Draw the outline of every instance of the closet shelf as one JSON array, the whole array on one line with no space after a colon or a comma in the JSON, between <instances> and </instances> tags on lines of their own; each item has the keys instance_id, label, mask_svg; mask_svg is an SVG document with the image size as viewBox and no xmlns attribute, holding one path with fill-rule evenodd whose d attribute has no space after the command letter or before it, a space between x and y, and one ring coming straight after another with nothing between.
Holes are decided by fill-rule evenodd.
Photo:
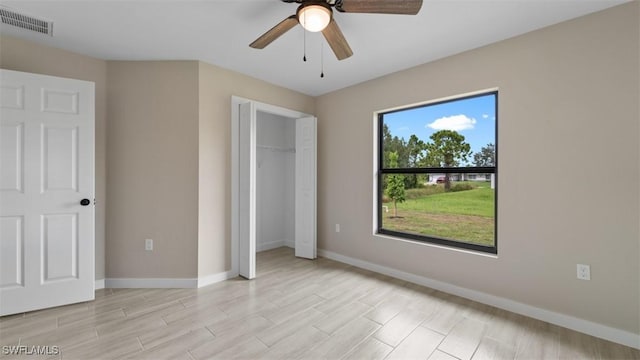
<instances>
[{"instance_id":1,"label":"closet shelf","mask_svg":"<svg viewBox=\"0 0 640 360\"><path fill-rule=\"evenodd\" d=\"M286 148L274 146L261 145L257 145L257 148L276 152L282 152L295 153L295 148Z\"/></svg>"}]
</instances>

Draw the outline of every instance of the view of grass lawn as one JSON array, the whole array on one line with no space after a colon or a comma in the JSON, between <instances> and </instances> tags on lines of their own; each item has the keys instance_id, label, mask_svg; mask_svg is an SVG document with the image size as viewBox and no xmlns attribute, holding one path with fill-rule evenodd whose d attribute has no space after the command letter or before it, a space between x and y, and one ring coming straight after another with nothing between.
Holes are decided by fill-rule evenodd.
<instances>
[{"instance_id":1,"label":"view of grass lawn","mask_svg":"<svg viewBox=\"0 0 640 360\"><path fill-rule=\"evenodd\" d=\"M494 215L495 191L491 189L489 183L479 182L456 182L452 187L458 186L459 188L472 187L468 190L445 192L442 185L428 185L423 188L406 190L406 202L396 204L398 208L398 217L394 219L392 211L383 213L383 228L391 230L430 236L490 246L494 246ZM384 205L392 206L391 202Z\"/></svg>"}]
</instances>

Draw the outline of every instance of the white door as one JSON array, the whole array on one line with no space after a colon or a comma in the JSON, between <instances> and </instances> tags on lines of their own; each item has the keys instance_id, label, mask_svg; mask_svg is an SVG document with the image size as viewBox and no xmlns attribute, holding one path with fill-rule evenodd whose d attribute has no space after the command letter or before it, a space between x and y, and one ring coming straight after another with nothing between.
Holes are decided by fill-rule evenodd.
<instances>
[{"instance_id":1,"label":"white door","mask_svg":"<svg viewBox=\"0 0 640 360\"><path fill-rule=\"evenodd\" d=\"M94 83L5 70L0 70L0 316L94 299Z\"/></svg>"},{"instance_id":2,"label":"white door","mask_svg":"<svg viewBox=\"0 0 640 360\"><path fill-rule=\"evenodd\" d=\"M239 274L247 279L251 279L255 278L256 234L257 229L256 224L256 191L257 187L256 180L257 165L256 158L257 133L256 122L257 116L254 104L250 102L240 105L239 148L239 257Z\"/></svg>"},{"instance_id":3,"label":"white door","mask_svg":"<svg viewBox=\"0 0 640 360\"><path fill-rule=\"evenodd\" d=\"M313 259L317 258L316 251L316 117L309 117L296 120L296 145L295 168L295 256L304 258Z\"/></svg>"}]
</instances>

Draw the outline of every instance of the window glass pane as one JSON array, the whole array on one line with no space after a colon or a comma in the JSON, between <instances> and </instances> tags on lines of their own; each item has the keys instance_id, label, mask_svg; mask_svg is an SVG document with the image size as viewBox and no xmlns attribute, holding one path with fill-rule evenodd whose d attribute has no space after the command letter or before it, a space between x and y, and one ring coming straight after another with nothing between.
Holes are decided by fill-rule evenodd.
<instances>
[{"instance_id":1,"label":"window glass pane","mask_svg":"<svg viewBox=\"0 0 640 360\"><path fill-rule=\"evenodd\" d=\"M381 229L410 234L492 247L495 243L495 181L491 181L494 174L479 173L475 174L418 174L405 173L401 174L384 174L382 178ZM407 183L418 183L414 188L406 187ZM447 192L447 180L449 188Z\"/></svg>"},{"instance_id":2,"label":"window glass pane","mask_svg":"<svg viewBox=\"0 0 640 360\"><path fill-rule=\"evenodd\" d=\"M387 113L381 115L382 156L382 168L454 167L495 167L496 92L478 96L453 100Z\"/></svg>"}]
</instances>

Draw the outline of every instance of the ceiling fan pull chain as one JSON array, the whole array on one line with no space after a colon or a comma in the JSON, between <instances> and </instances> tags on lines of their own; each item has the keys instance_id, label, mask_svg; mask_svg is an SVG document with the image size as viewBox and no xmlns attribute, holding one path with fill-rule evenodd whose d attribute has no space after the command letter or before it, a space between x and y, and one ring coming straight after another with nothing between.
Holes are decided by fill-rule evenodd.
<instances>
[{"instance_id":1,"label":"ceiling fan pull chain","mask_svg":"<svg viewBox=\"0 0 640 360\"><path fill-rule=\"evenodd\" d=\"M321 72L320 77L323 78L324 78L323 63L323 57L324 59L323 53L324 43L325 42L321 41Z\"/></svg>"},{"instance_id":2,"label":"ceiling fan pull chain","mask_svg":"<svg viewBox=\"0 0 640 360\"><path fill-rule=\"evenodd\" d=\"M303 27L303 61L305 62L307 61L306 56L306 32L307 32ZM307 13L303 14L303 15L305 19L304 20L306 23L306 14Z\"/></svg>"}]
</instances>

